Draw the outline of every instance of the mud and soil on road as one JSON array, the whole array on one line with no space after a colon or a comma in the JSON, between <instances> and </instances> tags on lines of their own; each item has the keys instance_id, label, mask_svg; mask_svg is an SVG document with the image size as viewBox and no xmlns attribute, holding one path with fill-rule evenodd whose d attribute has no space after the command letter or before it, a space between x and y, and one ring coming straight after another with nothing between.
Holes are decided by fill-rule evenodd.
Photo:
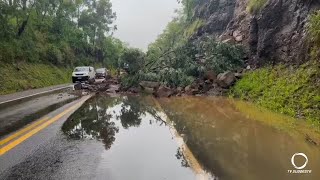
<instances>
[{"instance_id":1,"label":"mud and soil on road","mask_svg":"<svg viewBox=\"0 0 320 180\"><path fill-rule=\"evenodd\" d=\"M99 79L94 82L88 83L78 83L74 85L75 92L81 95L85 95L91 92L95 92L101 94L111 95L112 96L118 94L128 94L133 95L146 94L150 94L158 98L164 97L183 96L222 96L226 94L228 90L236 81L242 77L243 73L245 73L248 69L241 70L234 72L227 71L223 73L217 74L213 71L209 71L205 73L204 77L196 79L193 83L185 87L170 87L165 85L160 82L148 81L140 81L134 84L129 87L122 86L121 79L117 77L110 77L107 79Z\"/></svg>"}]
</instances>

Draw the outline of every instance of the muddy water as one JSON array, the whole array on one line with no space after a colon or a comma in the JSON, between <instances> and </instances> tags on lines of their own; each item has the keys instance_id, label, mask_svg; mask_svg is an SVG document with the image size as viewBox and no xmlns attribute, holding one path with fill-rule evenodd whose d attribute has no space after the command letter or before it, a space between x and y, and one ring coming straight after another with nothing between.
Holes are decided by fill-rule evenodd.
<instances>
[{"instance_id":1,"label":"muddy water","mask_svg":"<svg viewBox=\"0 0 320 180\"><path fill-rule=\"evenodd\" d=\"M319 147L307 142L302 138L290 135L284 131L267 125L258 121L252 115L238 109L236 103L227 99L194 97L162 99L156 101L150 97L113 97L95 96L89 100L68 119L62 126L62 130L66 136L72 140L91 139L104 147L105 151L99 155L100 160L97 166L96 179L109 179L113 180L122 179L171 179L176 180L199 179L240 179L320 179L320 154ZM305 153L308 158L308 162L304 170L311 170L311 174L290 174L287 170L296 170L291 163L292 154L299 152ZM294 163L298 166L303 165L305 161L301 156L297 156Z\"/></svg>"},{"instance_id":2,"label":"muddy water","mask_svg":"<svg viewBox=\"0 0 320 180\"><path fill-rule=\"evenodd\" d=\"M278 116L271 113L267 115L257 114L253 116L245 111L241 112L237 107L238 103L234 101L221 98L195 97L189 97L187 98L181 98L161 99L160 103L166 113L171 120L177 130L184 138L184 140L206 171L214 173L221 179L279 179L283 180L288 179L320 179L320 148L307 141L299 136L293 136L283 130L266 125L262 122L257 120L262 118L271 119L278 118L277 121L282 121ZM308 162L304 170L312 170L310 174L290 174L287 170L296 170L291 163L291 159L293 154L301 152L307 155ZM301 156L297 156L294 159L296 166L302 166L306 160ZM281 129L288 129L284 127Z\"/></svg>"}]
</instances>

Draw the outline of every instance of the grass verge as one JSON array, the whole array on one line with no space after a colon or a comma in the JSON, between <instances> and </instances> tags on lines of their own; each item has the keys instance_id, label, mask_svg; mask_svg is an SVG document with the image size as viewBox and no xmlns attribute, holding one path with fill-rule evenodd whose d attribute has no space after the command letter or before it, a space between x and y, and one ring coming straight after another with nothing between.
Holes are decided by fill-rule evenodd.
<instances>
[{"instance_id":1,"label":"grass verge","mask_svg":"<svg viewBox=\"0 0 320 180\"><path fill-rule=\"evenodd\" d=\"M0 95L12 93L29 89L40 88L55 85L67 83L71 82L70 77L72 70L68 68L59 68L51 65L39 64L21 64L16 67L10 64L0 63L0 70L1 74L0 83Z\"/></svg>"},{"instance_id":2,"label":"grass verge","mask_svg":"<svg viewBox=\"0 0 320 180\"><path fill-rule=\"evenodd\" d=\"M239 81L236 84L231 90L231 96L250 101L255 103L261 106L276 112L291 116L292 117L300 119L305 119L309 125L315 127L319 132L320 128L320 67L318 63L309 63L297 67L280 65L273 67L266 67L248 73Z\"/></svg>"}]
</instances>

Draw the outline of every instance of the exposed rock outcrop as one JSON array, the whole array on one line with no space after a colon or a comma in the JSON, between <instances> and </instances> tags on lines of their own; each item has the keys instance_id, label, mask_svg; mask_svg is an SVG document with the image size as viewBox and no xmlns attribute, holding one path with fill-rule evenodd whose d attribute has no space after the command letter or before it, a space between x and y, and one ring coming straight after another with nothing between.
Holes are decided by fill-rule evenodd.
<instances>
[{"instance_id":1,"label":"exposed rock outcrop","mask_svg":"<svg viewBox=\"0 0 320 180\"><path fill-rule=\"evenodd\" d=\"M295 64L299 64L308 60L309 48L306 29L309 16L315 11L320 9L320 0L268 0L264 6L258 11L254 13L249 13L247 9L248 0L200 0L197 4L195 12L195 18L205 19L206 24L200 28L193 38L197 39L207 35L214 36L223 41L244 44L250 57L249 63L255 66L259 66L268 63L274 64L280 62Z\"/></svg>"}]
</instances>

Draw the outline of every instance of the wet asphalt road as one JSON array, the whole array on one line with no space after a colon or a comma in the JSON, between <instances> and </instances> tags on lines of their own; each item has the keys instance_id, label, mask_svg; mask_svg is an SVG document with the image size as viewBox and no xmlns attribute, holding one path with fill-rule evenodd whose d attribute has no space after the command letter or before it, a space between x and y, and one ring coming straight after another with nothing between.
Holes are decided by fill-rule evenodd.
<instances>
[{"instance_id":1,"label":"wet asphalt road","mask_svg":"<svg viewBox=\"0 0 320 180\"><path fill-rule=\"evenodd\" d=\"M114 180L135 179L143 180L156 179L182 179L180 180L196 179L196 172L188 165L174 136L163 120L157 116L155 111L150 103L153 103L152 99L147 100L136 97L119 97L115 98L105 97L94 97L88 100L89 97L84 97L66 105L46 115L53 118L67 110L69 107L73 108L49 126L0 156L0 179L110 179ZM80 103L82 103L87 100L79 109Z\"/></svg>"},{"instance_id":2,"label":"wet asphalt road","mask_svg":"<svg viewBox=\"0 0 320 180\"><path fill-rule=\"evenodd\" d=\"M27 91L18 92L10 94L4 95L0 95L0 105L6 103L6 104L9 102L21 100L20 102L23 102L30 97L30 99L31 99L37 96L38 97L42 96L43 95L52 93L56 91L65 89L73 87L72 86L72 84L68 83L69 84L65 84L52 86L42 88L26 90ZM1 105L0 107L1 109Z\"/></svg>"},{"instance_id":3,"label":"wet asphalt road","mask_svg":"<svg viewBox=\"0 0 320 180\"><path fill-rule=\"evenodd\" d=\"M65 104L69 103L79 97L71 94L72 90L71 88L67 89L61 90L55 92L40 96L25 99L4 104L1 105L0 112L0 138L8 134L21 128L35 120L42 117Z\"/></svg>"},{"instance_id":4,"label":"wet asphalt road","mask_svg":"<svg viewBox=\"0 0 320 180\"><path fill-rule=\"evenodd\" d=\"M65 103L25 126L0 138L0 179L96 179L125 180L129 179L138 180L157 180L228 179L277 179L318 180L320 176L319 172L320 152L319 147L309 143L298 134L291 135L252 119L265 118L274 118L281 121L282 115L273 114L269 112L265 115L259 110L255 116L246 111L255 112L256 108L246 105L243 111L239 110L244 104L239 101L234 101L225 98L207 97L183 97L158 99L148 96L118 96L88 95ZM308 156L309 160L305 169L313 171L307 174L291 174L287 171L294 169L290 159L295 152L303 152ZM296 158L296 164L304 164L304 158ZM35 103L29 103L28 107Z\"/></svg>"},{"instance_id":5,"label":"wet asphalt road","mask_svg":"<svg viewBox=\"0 0 320 180\"><path fill-rule=\"evenodd\" d=\"M76 149L69 148L72 146L73 148L73 143L68 142L61 134L61 126L68 116L74 112L74 111L81 105L77 103L82 103L89 97L87 96L70 103L55 110L46 115L48 117L52 119L58 116L56 121L16 146L4 154L0 156L0 179L56 179L56 178L48 174L53 172L60 163L60 158L66 153L74 153ZM6 144L0 147L2 148L13 142L18 139L25 136L25 134L21 136L10 141ZM13 134L6 136L5 138L9 137ZM63 112L63 116L59 117ZM68 151L64 150L68 149ZM47 169L44 171L42 170Z\"/></svg>"}]
</instances>

